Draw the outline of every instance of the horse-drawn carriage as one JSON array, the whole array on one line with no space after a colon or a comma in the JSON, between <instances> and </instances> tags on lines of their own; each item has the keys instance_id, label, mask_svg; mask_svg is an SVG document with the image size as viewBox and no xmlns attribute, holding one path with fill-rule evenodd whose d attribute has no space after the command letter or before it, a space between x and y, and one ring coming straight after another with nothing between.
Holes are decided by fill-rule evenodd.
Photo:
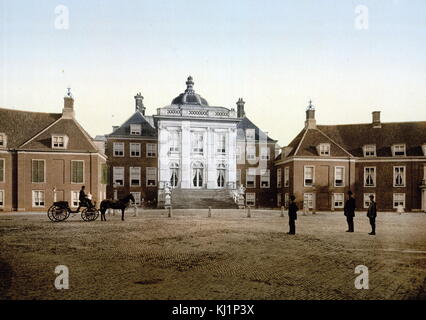
<instances>
[{"instance_id":1,"label":"horse-drawn carriage","mask_svg":"<svg viewBox=\"0 0 426 320\"><path fill-rule=\"evenodd\" d=\"M69 206L68 201L57 201L59 202L54 202L52 206L48 210L48 216L51 221L56 222L65 221L69 217L71 213L79 213L79 211L73 211ZM97 219L99 215L99 211L95 205L91 207L84 207L81 213L81 216L84 221L93 221Z\"/></svg>"}]
</instances>

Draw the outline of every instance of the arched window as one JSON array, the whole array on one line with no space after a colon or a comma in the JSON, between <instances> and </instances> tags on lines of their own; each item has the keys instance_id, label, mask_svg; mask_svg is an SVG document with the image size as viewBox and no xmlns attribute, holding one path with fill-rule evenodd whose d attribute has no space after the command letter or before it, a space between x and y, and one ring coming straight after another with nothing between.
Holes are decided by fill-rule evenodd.
<instances>
[{"instance_id":1,"label":"arched window","mask_svg":"<svg viewBox=\"0 0 426 320\"><path fill-rule=\"evenodd\" d=\"M177 187L179 179L179 164L175 162L174 162L170 164L170 183L172 187Z\"/></svg>"},{"instance_id":2,"label":"arched window","mask_svg":"<svg viewBox=\"0 0 426 320\"><path fill-rule=\"evenodd\" d=\"M222 163L219 163L217 167L217 185L220 189L221 188L225 187L225 181L226 165Z\"/></svg>"},{"instance_id":3,"label":"arched window","mask_svg":"<svg viewBox=\"0 0 426 320\"><path fill-rule=\"evenodd\" d=\"M193 176L193 187L197 187L198 188L203 186L204 168L203 162L197 161L195 162L194 162L192 166Z\"/></svg>"}]
</instances>

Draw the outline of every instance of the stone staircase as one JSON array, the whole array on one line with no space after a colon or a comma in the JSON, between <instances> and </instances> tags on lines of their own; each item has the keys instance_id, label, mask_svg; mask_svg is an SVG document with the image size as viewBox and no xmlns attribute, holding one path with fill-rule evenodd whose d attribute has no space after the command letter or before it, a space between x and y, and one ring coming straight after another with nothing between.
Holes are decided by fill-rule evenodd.
<instances>
[{"instance_id":1,"label":"stone staircase","mask_svg":"<svg viewBox=\"0 0 426 320\"><path fill-rule=\"evenodd\" d=\"M172 192L172 207L175 209L207 209L209 206L213 209L219 209L238 208L232 197L229 190L225 189L210 190L204 189L174 189Z\"/></svg>"}]
</instances>

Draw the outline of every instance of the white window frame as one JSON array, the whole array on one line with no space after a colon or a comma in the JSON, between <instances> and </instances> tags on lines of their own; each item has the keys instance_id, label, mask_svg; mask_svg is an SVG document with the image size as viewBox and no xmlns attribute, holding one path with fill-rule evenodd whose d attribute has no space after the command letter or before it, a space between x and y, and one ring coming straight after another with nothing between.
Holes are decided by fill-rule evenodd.
<instances>
[{"instance_id":1,"label":"white window frame","mask_svg":"<svg viewBox=\"0 0 426 320\"><path fill-rule=\"evenodd\" d=\"M305 209L305 204L308 209L314 209L315 200L315 196L314 193L307 192L309 193L303 193L303 205Z\"/></svg>"},{"instance_id":2,"label":"white window frame","mask_svg":"<svg viewBox=\"0 0 426 320\"><path fill-rule=\"evenodd\" d=\"M277 170L277 188L281 188L282 186L282 170L283 169L279 168Z\"/></svg>"},{"instance_id":3,"label":"white window frame","mask_svg":"<svg viewBox=\"0 0 426 320\"><path fill-rule=\"evenodd\" d=\"M376 194L374 193L364 193L363 196L363 206L366 210L369 206L370 200L370 195L373 195L374 197L374 201L376 201Z\"/></svg>"},{"instance_id":4,"label":"white window frame","mask_svg":"<svg viewBox=\"0 0 426 320\"><path fill-rule=\"evenodd\" d=\"M261 160L264 160L269 161L270 159L270 148L266 147L264 147L260 149L260 156ZM266 153L265 151L266 149Z\"/></svg>"},{"instance_id":5,"label":"white window frame","mask_svg":"<svg viewBox=\"0 0 426 320\"><path fill-rule=\"evenodd\" d=\"M192 139L191 143L191 147L192 153L197 154L204 154L204 139L205 141L204 133L200 131L193 131L191 135Z\"/></svg>"},{"instance_id":6,"label":"white window frame","mask_svg":"<svg viewBox=\"0 0 426 320\"><path fill-rule=\"evenodd\" d=\"M132 187L140 187L141 185L141 167L129 167L129 186ZM133 184L132 180L137 180L138 182L137 184ZM133 172L133 170L137 171L137 173ZM134 178L137 177L137 179Z\"/></svg>"},{"instance_id":7,"label":"white window frame","mask_svg":"<svg viewBox=\"0 0 426 320\"><path fill-rule=\"evenodd\" d=\"M284 196L284 204L285 208L288 208L289 206L290 197L289 199L289 193L285 193Z\"/></svg>"},{"instance_id":8,"label":"white window frame","mask_svg":"<svg viewBox=\"0 0 426 320\"><path fill-rule=\"evenodd\" d=\"M246 149L246 159L249 160L256 160L256 146L253 144L247 144Z\"/></svg>"},{"instance_id":9,"label":"white window frame","mask_svg":"<svg viewBox=\"0 0 426 320\"><path fill-rule=\"evenodd\" d=\"M153 143L147 143L146 146L146 157L149 158L156 158L157 156L157 144Z\"/></svg>"},{"instance_id":10,"label":"white window frame","mask_svg":"<svg viewBox=\"0 0 426 320\"><path fill-rule=\"evenodd\" d=\"M216 153L218 154L222 154L222 155L227 153L227 137L226 133L222 132L218 133L216 133Z\"/></svg>"},{"instance_id":11,"label":"white window frame","mask_svg":"<svg viewBox=\"0 0 426 320\"><path fill-rule=\"evenodd\" d=\"M268 169L265 170L264 169L260 177L260 187L263 188L270 188L270 170ZM262 184L266 183L266 185L265 186Z\"/></svg>"},{"instance_id":12,"label":"white window frame","mask_svg":"<svg viewBox=\"0 0 426 320\"><path fill-rule=\"evenodd\" d=\"M368 167L364 167L364 187L376 187L377 181L377 170L375 166L371 167L370 166ZM373 180L373 185L367 185L367 169L373 169L374 173L372 176Z\"/></svg>"},{"instance_id":13,"label":"white window frame","mask_svg":"<svg viewBox=\"0 0 426 320\"><path fill-rule=\"evenodd\" d=\"M397 209L400 203L401 203L404 209L406 208L406 194L404 193L393 193L393 208L396 209ZM402 199L403 200L399 199L396 198L401 197ZM398 202L398 203L396 206L395 203Z\"/></svg>"},{"instance_id":14,"label":"white window frame","mask_svg":"<svg viewBox=\"0 0 426 320\"><path fill-rule=\"evenodd\" d=\"M135 200L135 204L136 206L140 206L141 204L141 192L132 192L134 191L130 192L130 194L132 194Z\"/></svg>"},{"instance_id":15,"label":"white window frame","mask_svg":"<svg viewBox=\"0 0 426 320\"><path fill-rule=\"evenodd\" d=\"M139 137L142 133L142 125L140 124L130 124L130 135L139 135Z\"/></svg>"},{"instance_id":16,"label":"white window frame","mask_svg":"<svg viewBox=\"0 0 426 320\"><path fill-rule=\"evenodd\" d=\"M42 184L46 183L46 160L44 159L31 159L31 183L34 184ZM44 173L43 180L42 182L34 182L33 179L33 175L32 177L33 171L34 161L42 161L44 166L43 173Z\"/></svg>"},{"instance_id":17,"label":"white window frame","mask_svg":"<svg viewBox=\"0 0 426 320\"><path fill-rule=\"evenodd\" d=\"M277 207L281 207L282 205L282 195L280 191L278 194L277 192Z\"/></svg>"},{"instance_id":18,"label":"white window frame","mask_svg":"<svg viewBox=\"0 0 426 320\"><path fill-rule=\"evenodd\" d=\"M125 168L121 166L114 166L113 169L113 185L117 187L123 187L125 184ZM123 183L121 184L117 184L117 176L119 176L118 178L122 176ZM122 174L118 172L118 171L122 171Z\"/></svg>"},{"instance_id":19,"label":"white window frame","mask_svg":"<svg viewBox=\"0 0 426 320\"><path fill-rule=\"evenodd\" d=\"M290 171L289 172L290 168L291 167L285 167L284 170L284 187L289 187Z\"/></svg>"},{"instance_id":20,"label":"white window frame","mask_svg":"<svg viewBox=\"0 0 426 320\"><path fill-rule=\"evenodd\" d=\"M376 149L376 145L374 144L367 144L369 145L364 145L363 152L364 150L364 157L375 157L377 156Z\"/></svg>"},{"instance_id":21,"label":"white window frame","mask_svg":"<svg viewBox=\"0 0 426 320\"><path fill-rule=\"evenodd\" d=\"M139 143L130 143L129 146L129 151L130 157L141 157L141 144ZM131 154L134 153L136 154Z\"/></svg>"},{"instance_id":22,"label":"white window frame","mask_svg":"<svg viewBox=\"0 0 426 320\"><path fill-rule=\"evenodd\" d=\"M393 166L393 187L398 187L402 188L406 187L406 166ZM396 182L396 177L397 177L396 173L398 167L399 169L403 168L403 169L402 179L403 181L401 185L397 185Z\"/></svg>"},{"instance_id":23,"label":"white window frame","mask_svg":"<svg viewBox=\"0 0 426 320\"><path fill-rule=\"evenodd\" d=\"M254 207L256 204L256 193L252 192L248 192L247 194L246 192L246 206L250 206Z\"/></svg>"},{"instance_id":24,"label":"white window frame","mask_svg":"<svg viewBox=\"0 0 426 320\"><path fill-rule=\"evenodd\" d=\"M66 149L68 144L68 137L65 135L52 135L51 140L51 147L54 149ZM58 141L54 141L59 139L62 139L62 142ZM59 145L60 142L63 145Z\"/></svg>"},{"instance_id":25,"label":"white window frame","mask_svg":"<svg viewBox=\"0 0 426 320\"><path fill-rule=\"evenodd\" d=\"M5 193L4 189L0 189L0 208L4 208L5 206Z\"/></svg>"},{"instance_id":26,"label":"white window frame","mask_svg":"<svg viewBox=\"0 0 426 320\"><path fill-rule=\"evenodd\" d=\"M156 187L157 185L157 168L155 167L146 167L146 186L149 187ZM154 184L149 184L149 180L154 180L152 179L148 179L151 177L155 177ZM152 171L152 173L149 172Z\"/></svg>"},{"instance_id":27,"label":"white window frame","mask_svg":"<svg viewBox=\"0 0 426 320\"><path fill-rule=\"evenodd\" d=\"M320 143L318 147L318 152L320 156L330 156L331 154L331 145L328 143Z\"/></svg>"},{"instance_id":28,"label":"white window frame","mask_svg":"<svg viewBox=\"0 0 426 320\"><path fill-rule=\"evenodd\" d=\"M1 178L0 183L5 183L6 179L6 172L5 168L6 166L6 162L5 158L0 158L0 162L2 163L2 180Z\"/></svg>"},{"instance_id":29,"label":"white window frame","mask_svg":"<svg viewBox=\"0 0 426 320\"><path fill-rule=\"evenodd\" d=\"M315 182L315 166L309 165L305 165L304 168L304 172L303 177L304 181L304 187L310 187L314 186ZM306 170L308 168L312 168L312 180L311 184L307 184L306 181L307 179L308 181L306 174L307 173Z\"/></svg>"},{"instance_id":30,"label":"white window frame","mask_svg":"<svg viewBox=\"0 0 426 320\"><path fill-rule=\"evenodd\" d=\"M406 144L394 144L392 147L392 153L394 157L401 157L406 156ZM398 152L402 153L404 154L395 154Z\"/></svg>"},{"instance_id":31,"label":"white window frame","mask_svg":"<svg viewBox=\"0 0 426 320\"><path fill-rule=\"evenodd\" d=\"M255 168L250 168L246 169L246 188L248 189L252 189L256 188L256 175ZM253 185L251 186L248 185L249 181L253 181ZM253 177L253 180L249 180L249 177ZM254 174L251 174L252 173Z\"/></svg>"},{"instance_id":32,"label":"white window frame","mask_svg":"<svg viewBox=\"0 0 426 320\"><path fill-rule=\"evenodd\" d=\"M43 190L32 190L32 207L37 208L44 208L45 206L45 191ZM42 200L44 201L40 201L41 199L40 195L42 194L43 195ZM43 202L43 204L39 204L42 202ZM36 196L37 194L38 196L38 197ZM38 202L38 204L35 203ZM39 201L36 201L37 200Z\"/></svg>"},{"instance_id":33,"label":"white window frame","mask_svg":"<svg viewBox=\"0 0 426 320\"><path fill-rule=\"evenodd\" d=\"M333 200L332 198L333 203L333 207L336 208L341 209L339 208L344 208L344 193L333 193ZM338 205L335 204L338 203ZM340 199L337 199L338 198Z\"/></svg>"},{"instance_id":34,"label":"white window frame","mask_svg":"<svg viewBox=\"0 0 426 320\"><path fill-rule=\"evenodd\" d=\"M249 141L255 140L255 129L249 128L248 130L247 128L245 132L246 136L246 140L251 140Z\"/></svg>"},{"instance_id":35,"label":"white window frame","mask_svg":"<svg viewBox=\"0 0 426 320\"><path fill-rule=\"evenodd\" d=\"M70 178L71 184L84 184L85 182L85 161L83 160L71 160L71 173ZM75 162L81 162L83 163L82 176L83 179L82 182L75 182L71 179L73 179L73 163L77 163Z\"/></svg>"},{"instance_id":36,"label":"white window frame","mask_svg":"<svg viewBox=\"0 0 426 320\"><path fill-rule=\"evenodd\" d=\"M71 191L71 207L74 208L78 207L79 205L79 191Z\"/></svg>"},{"instance_id":37,"label":"white window frame","mask_svg":"<svg viewBox=\"0 0 426 320\"><path fill-rule=\"evenodd\" d=\"M5 133L0 133L0 149L3 149L7 147L7 137Z\"/></svg>"},{"instance_id":38,"label":"white window frame","mask_svg":"<svg viewBox=\"0 0 426 320\"><path fill-rule=\"evenodd\" d=\"M124 157L125 153L124 146L124 142L113 142L113 157ZM117 154L117 152L121 152L123 154ZM120 146L120 148L117 147Z\"/></svg>"},{"instance_id":39,"label":"white window frame","mask_svg":"<svg viewBox=\"0 0 426 320\"><path fill-rule=\"evenodd\" d=\"M335 166L334 171L334 186L337 187L344 187L345 185L345 167L343 166ZM341 172L342 177L341 182L342 180L341 184L338 184L337 181L337 173L338 169L342 169L342 174Z\"/></svg>"},{"instance_id":40,"label":"white window frame","mask_svg":"<svg viewBox=\"0 0 426 320\"><path fill-rule=\"evenodd\" d=\"M169 132L169 152L174 153L179 153L180 151L180 132L176 130L174 130Z\"/></svg>"}]
</instances>

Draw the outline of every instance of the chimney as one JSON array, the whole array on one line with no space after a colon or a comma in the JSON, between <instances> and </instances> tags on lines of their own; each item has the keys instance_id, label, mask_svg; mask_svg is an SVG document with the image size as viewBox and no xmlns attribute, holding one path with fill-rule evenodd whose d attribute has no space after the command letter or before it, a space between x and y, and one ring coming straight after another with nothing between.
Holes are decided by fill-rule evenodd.
<instances>
[{"instance_id":1,"label":"chimney","mask_svg":"<svg viewBox=\"0 0 426 320\"><path fill-rule=\"evenodd\" d=\"M312 106L312 101L309 101L309 105L306 110L306 114L305 129L315 129L316 127L315 113L315 109L313 105Z\"/></svg>"},{"instance_id":2,"label":"chimney","mask_svg":"<svg viewBox=\"0 0 426 320\"><path fill-rule=\"evenodd\" d=\"M240 118L244 117L245 116L245 112L244 107L245 103L242 98L239 98L239 99L236 104L237 104L237 117Z\"/></svg>"},{"instance_id":3,"label":"chimney","mask_svg":"<svg viewBox=\"0 0 426 320\"><path fill-rule=\"evenodd\" d=\"M62 118L69 119L73 119L74 117L74 109L73 107L74 103L74 99L71 93L71 88L68 88L68 91L65 97L64 98L64 107L62 111Z\"/></svg>"},{"instance_id":4,"label":"chimney","mask_svg":"<svg viewBox=\"0 0 426 320\"><path fill-rule=\"evenodd\" d=\"M135 96L134 95L135 101L135 111L140 111L144 116L145 114L145 108L143 102L144 97L142 96L140 92Z\"/></svg>"},{"instance_id":5,"label":"chimney","mask_svg":"<svg viewBox=\"0 0 426 320\"><path fill-rule=\"evenodd\" d=\"M373 128L381 128L380 111L373 111L372 114L372 120Z\"/></svg>"}]
</instances>

